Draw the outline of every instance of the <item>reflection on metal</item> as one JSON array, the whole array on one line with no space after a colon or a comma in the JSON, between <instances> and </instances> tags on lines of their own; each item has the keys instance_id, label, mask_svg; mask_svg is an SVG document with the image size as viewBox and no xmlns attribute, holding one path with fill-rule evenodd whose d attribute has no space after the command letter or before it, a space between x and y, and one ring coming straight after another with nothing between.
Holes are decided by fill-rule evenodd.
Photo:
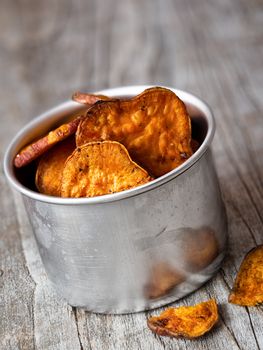
<instances>
[{"instance_id":1,"label":"reflection on metal","mask_svg":"<svg viewBox=\"0 0 263 350\"><path fill-rule=\"evenodd\" d=\"M91 311L105 313L125 313L154 308L173 301L193 291L210 278L218 270L224 255L227 232L225 212L209 147L213 137L215 125L210 110L204 103L192 95L181 91L175 90L188 106L194 125L200 128L201 146L195 154L180 167L149 184L125 192L95 198L69 199L51 197L38 194L22 185L13 172L12 161L24 137L28 140L27 134L60 116L65 117L72 109L77 108L73 102L65 104L45 114L19 134L8 149L5 159L5 173L11 184L23 194L24 203L34 231L43 263L55 289L72 305L84 307ZM136 94L146 87L129 87L102 91L101 93L114 96Z\"/></svg>"}]
</instances>

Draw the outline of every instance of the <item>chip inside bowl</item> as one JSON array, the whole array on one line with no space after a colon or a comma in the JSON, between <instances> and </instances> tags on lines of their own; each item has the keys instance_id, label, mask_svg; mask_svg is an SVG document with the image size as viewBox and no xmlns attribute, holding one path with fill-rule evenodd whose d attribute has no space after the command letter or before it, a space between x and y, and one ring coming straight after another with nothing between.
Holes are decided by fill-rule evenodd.
<instances>
[{"instance_id":1,"label":"chip inside bowl","mask_svg":"<svg viewBox=\"0 0 263 350\"><path fill-rule=\"evenodd\" d=\"M14 166L18 168L24 167L39 157L50 149L58 143L64 140L68 137L76 132L79 123L83 116L77 116L72 120L65 124L60 125L60 126L53 130L52 130L46 135L24 147L14 158Z\"/></svg>"},{"instance_id":2,"label":"chip inside bowl","mask_svg":"<svg viewBox=\"0 0 263 350\"><path fill-rule=\"evenodd\" d=\"M40 193L48 195L56 196L60 196L61 188L61 182L62 174L66 160L74 150L76 147L75 140L76 139L72 136L59 143L52 148L41 157L37 167L35 182L36 186Z\"/></svg>"},{"instance_id":3,"label":"chip inside bowl","mask_svg":"<svg viewBox=\"0 0 263 350\"><path fill-rule=\"evenodd\" d=\"M101 100L109 100L110 98L106 96L102 95L98 95L87 93L82 93L78 91L72 95L72 100L79 103L87 105L90 107L93 104Z\"/></svg>"},{"instance_id":4,"label":"chip inside bowl","mask_svg":"<svg viewBox=\"0 0 263 350\"><path fill-rule=\"evenodd\" d=\"M77 148L67 160L63 171L61 183L61 197L90 197L103 195L123 191L141 185L150 181L151 179L148 173L138 165L132 161L125 147L120 143L112 141L106 141L102 142L91 142Z\"/></svg>"},{"instance_id":5,"label":"chip inside bowl","mask_svg":"<svg viewBox=\"0 0 263 350\"><path fill-rule=\"evenodd\" d=\"M146 182L145 178L156 178L167 173L180 165L192 155L199 145L191 136L191 121L184 104L175 93L168 89L160 87L153 87L146 90L134 97L128 98L113 98L102 95L86 94L78 92L72 95L72 99L87 106L86 113L52 130L45 136L24 147L14 158L14 164L15 168L26 167L30 162L33 167L28 167L29 172L37 166L35 185L39 192L49 195L67 197L73 197L94 196L121 191L134 187ZM75 142L80 156L84 154L85 145L95 142L97 146L90 146L86 148L94 155L89 154L90 159L96 160L96 164L100 167L101 176L87 168L85 172L78 163L76 153L67 160L74 149L73 144ZM100 163L101 159L107 159L108 164L116 162L116 169L122 169L118 178L109 180L113 175L113 166L104 169ZM98 146L103 141L118 142L118 147L113 143ZM130 167L134 167L133 176L129 175L128 162ZM99 178L100 185L94 185ZM66 141L70 136L74 141ZM70 164L75 166L74 172ZM107 148L112 149L106 153ZM138 174L138 178L133 177Z\"/></svg>"},{"instance_id":6,"label":"chip inside bowl","mask_svg":"<svg viewBox=\"0 0 263 350\"><path fill-rule=\"evenodd\" d=\"M78 147L88 142L94 141L113 140L122 143L127 149L133 159L150 173L153 177L158 177L172 170L181 164L192 155L191 142L191 123L184 103L171 91L167 89L158 87L148 89L131 99L121 100L103 101L96 104L88 110L86 117L81 122L78 127L76 135L76 142Z\"/></svg>"}]
</instances>

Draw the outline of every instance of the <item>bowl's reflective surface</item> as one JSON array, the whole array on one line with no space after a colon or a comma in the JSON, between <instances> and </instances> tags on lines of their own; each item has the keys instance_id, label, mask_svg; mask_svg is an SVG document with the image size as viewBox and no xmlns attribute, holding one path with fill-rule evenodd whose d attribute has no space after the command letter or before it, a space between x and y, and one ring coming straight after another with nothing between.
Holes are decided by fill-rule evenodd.
<instances>
[{"instance_id":1,"label":"bowl's reflective surface","mask_svg":"<svg viewBox=\"0 0 263 350\"><path fill-rule=\"evenodd\" d=\"M93 200L66 200L35 194L24 187L16 177L11 166L12 157L21 145L23 134L17 137L7 152L5 160L5 172L11 183L22 193L28 215L33 227L42 259L48 275L55 288L71 305L84 307L91 311L110 313L118 313L133 312L160 306L175 300L196 289L213 275L219 267L224 255L227 233L225 212L209 148L214 128L213 119L207 106L190 94L182 93L180 97L187 103L193 121L195 137L202 141L201 152L195 160L175 175L171 174L152 185L131 192L112 195L107 200L98 197ZM30 131L38 129L60 113L61 117L68 114L72 104L65 108L65 104L35 121ZM136 94L146 87L130 87L119 89L106 90L101 93L114 96ZM24 132L28 136L29 132L27 128Z\"/></svg>"}]
</instances>

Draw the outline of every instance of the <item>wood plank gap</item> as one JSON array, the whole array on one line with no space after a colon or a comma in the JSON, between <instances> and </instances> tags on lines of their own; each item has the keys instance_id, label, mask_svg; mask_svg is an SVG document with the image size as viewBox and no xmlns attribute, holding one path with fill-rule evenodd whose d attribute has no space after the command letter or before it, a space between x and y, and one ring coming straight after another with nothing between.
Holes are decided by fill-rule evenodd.
<instances>
[{"instance_id":1,"label":"wood plank gap","mask_svg":"<svg viewBox=\"0 0 263 350\"><path fill-rule=\"evenodd\" d=\"M253 232L251 228L249 226L247 222L243 216L242 216L240 211L236 205L235 205L233 201L231 204L235 212L237 213L241 220L244 224L248 230L248 231L250 234L255 244L258 245L258 244L255 237Z\"/></svg>"},{"instance_id":2,"label":"wood plank gap","mask_svg":"<svg viewBox=\"0 0 263 350\"><path fill-rule=\"evenodd\" d=\"M238 349L242 350L242 349L239 344L237 340L237 339L232 331L227 325L223 317L222 318L222 314L220 314L220 318L223 324L227 330L228 332L231 336L238 348Z\"/></svg>"},{"instance_id":3,"label":"wood plank gap","mask_svg":"<svg viewBox=\"0 0 263 350\"><path fill-rule=\"evenodd\" d=\"M247 99L254 108L257 113L263 113L263 112L256 102L254 100L251 95L249 90L247 90L245 82L245 79L242 78L236 66L237 65L234 65L235 69L235 75L239 84L239 88L242 92L242 93ZM261 186L256 186L258 192L262 194L263 192L263 181L261 177L257 162L251 162L252 168L254 170L251 174L256 175L255 177ZM246 142L245 145L246 145L245 147L250 159L254 159L255 156L251 150L251 149L252 148L246 146L248 145L250 144L251 140L249 140L248 133L246 132L242 132L243 136ZM254 184L256 185L255 181ZM243 126L242 129L243 131Z\"/></svg>"},{"instance_id":4,"label":"wood plank gap","mask_svg":"<svg viewBox=\"0 0 263 350\"><path fill-rule=\"evenodd\" d=\"M165 341L163 340L161 336L160 336L155 333L153 333L155 338L158 342L163 348L165 350L166 348Z\"/></svg>"},{"instance_id":5,"label":"wood plank gap","mask_svg":"<svg viewBox=\"0 0 263 350\"><path fill-rule=\"evenodd\" d=\"M226 286L227 286L229 292L231 289L232 289L228 283L227 282L225 278L225 273L223 269L220 269L220 270L219 274L223 281ZM236 271L236 268L234 265L235 269Z\"/></svg>"},{"instance_id":6,"label":"wood plank gap","mask_svg":"<svg viewBox=\"0 0 263 350\"><path fill-rule=\"evenodd\" d=\"M77 333L78 338L80 347L81 350L85 350L84 349L81 338L79 330L78 320L77 313L77 309L76 307L72 307L72 312L73 312L76 325Z\"/></svg>"},{"instance_id":7,"label":"wood plank gap","mask_svg":"<svg viewBox=\"0 0 263 350\"><path fill-rule=\"evenodd\" d=\"M258 350L260 350L260 349L257 337L256 336L253 325L251 318L251 317L248 307L245 307L247 313L249 318L250 324L255 340L255 341L257 345Z\"/></svg>"},{"instance_id":8,"label":"wood plank gap","mask_svg":"<svg viewBox=\"0 0 263 350\"><path fill-rule=\"evenodd\" d=\"M234 166L235 169L238 177L239 177L240 180L245 189L248 196L257 214L261 224L263 225L263 217L262 217L259 209L254 201L253 196L252 196L248 187L239 169L235 160L230 151L229 153L228 150L225 146L223 146L225 150L227 156Z\"/></svg>"},{"instance_id":9,"label":"wood plank gap","mask_svg":"<svg viewBox=\"0 0 263 350\"><path fill-rule=\"evenodd\" d=\"M32 301L33 299L32 308L32 320L33 336L33 345L35 350L36 348L36 344L35 329L35 297L36 283L35 286L33 293L33 296Z\"/></svg>"}]
</instances>

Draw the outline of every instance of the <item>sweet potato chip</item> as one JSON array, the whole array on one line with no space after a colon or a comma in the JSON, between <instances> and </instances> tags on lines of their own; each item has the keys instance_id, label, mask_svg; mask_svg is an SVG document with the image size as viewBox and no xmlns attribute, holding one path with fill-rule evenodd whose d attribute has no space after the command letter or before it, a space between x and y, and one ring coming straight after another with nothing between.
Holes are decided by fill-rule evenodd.
<instances>
[{"instance_id":1,"label":"sweet potato chip","mask_svg":"<svg viewBox=\"0 0 263 350\"><path fill-rule=\"evenodd\" d=\"M143 92L139 95L133 98L125 100L106 101L98 102L88 110L86 117L81 122L78 127L76 135L76 142L78 147L88 142L93 141L114 140L123 144L129 152L132 158L152 175L158 177L170 171L182 163L192 155L191 144L191 123L184 104L172 91L164 88L157 87L148 89Z\"/></svg>"},{"instance_id":2,"label":"sweet potato chip","mask_svg":"<svg viewBox=\"0 0 263 350\"><path fill-rule=\"evenodd\" d=\"M178 285L185 280L185 276L183 276L181 272L166 262L159 262L154 265L150 272L149 280L144 289L145 296L149 299L154 299L163 296L168 293L174 288Z\"/></svg>"},{"instance_id":3,"label":"sweet potato chip","mask_svg":"<svg viewBox=\"0 0 263 350\"><path fill-rule=\"evenodd\" d=\"M148 326L153 332L163 336L178 337L184 337L190 339L196 338L201 336L208 332L215 324L218 319L218 312L216 300L212 299L211 300L204 302L198 304L194 306L186 306L175 308L169 308L162 312L160 316L154 317L150 317L147 322Z\"/></svg>"},{"instance_id":4,"label":"sweet potato chip","mask_svg":"<svg viewBox=\"0 0 263 350\"><path fill-rule=\"evenodd\" d=\"M233 288L229 296L229 302L235 304L243 306L255 306L263 302L263 245L254 248L248 252L242 262L236 278L234 284Z\"/></svg>"},{"instance_id":5,"label":"sweet potato chip","mask_svg":"<svg viewBox=\"0 0 263 350\"><path fill-rule=\"evenodd\" d=\"M52 147L59 142L65 139L76 132L78 125L83 117L79 115L78 117L66 124L64 124L55 129L51 131L45 136L37 140L23 148L16 156L14 159L14 163L15 167L19 168L25 166L43 154Z\"/></svg>"},{"instance_id":6,"label":"sweet potato chip","mask_svg":"<svg viewBox=\"0 0 263 350\"><path fill-rule=\"evenodd\" d=\"M71 136L58 144L41 156L37 169L36 176L35 180L36 186L40 193L53 196L60 196L61 184L61 180L62 174L66 160L76 147L75 142L74 136Z\"/></svg>"},{"instance_id":7,"label":"sweet potato chip","mask_svg":"<svg viewBox=\"0 0 263 350\"><path fill-rule=\"evenodd\" d=\"M106 96L102 95L96 95L87 93L75 92L72 96L72 100L76 102L90 106L97 102L98 101L105 100L109 100L110 98Z\"/></svg>"},{"instance_id":8,"label":"sweet potato chip","mask_svg":"<svg viewBox=\"0 0 263 350\"><path fill-rule=\"evenodd\" d=\"M129 189L133 187L139 186L151 180L147 172L132 161L125 147L118 142L110 141L92 142L77 148L70 157L66 161L62 176L61 197L90 197L113 193Z\"/></svg>"}]
</instances>

